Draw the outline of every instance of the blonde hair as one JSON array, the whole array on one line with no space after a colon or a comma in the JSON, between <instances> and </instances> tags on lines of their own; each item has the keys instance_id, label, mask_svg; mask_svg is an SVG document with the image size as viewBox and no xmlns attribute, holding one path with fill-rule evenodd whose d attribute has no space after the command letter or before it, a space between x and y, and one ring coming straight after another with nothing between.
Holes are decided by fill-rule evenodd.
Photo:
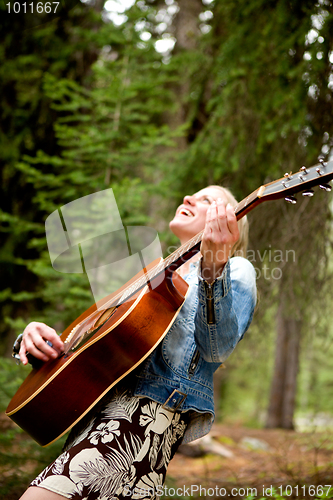
<instances>
[{"instance_id":1,"label":"blonde hair","mask_svg":"<svg viewBox=\"0 0 333 500\"><path fill-rule=\"evenodd\" d=\"M235 244L232 250L231 256L241 256L246 258L247 252L249 232L249 226L248 221L246 216L244 216L238 220L238 226L240 235L238 240ZM210 185L209 188L214 188L219 189L223 192L224 196L231 205L235 208L238 204L237 200L236 200L231 191L227 188L217 185Z\"/></svg>"}]
</instances>

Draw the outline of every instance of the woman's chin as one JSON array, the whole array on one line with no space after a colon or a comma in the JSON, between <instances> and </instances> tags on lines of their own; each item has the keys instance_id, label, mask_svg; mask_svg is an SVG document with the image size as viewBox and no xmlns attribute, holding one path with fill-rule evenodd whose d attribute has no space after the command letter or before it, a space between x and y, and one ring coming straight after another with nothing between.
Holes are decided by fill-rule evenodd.
<instances>
[{"instance_id":1,"label":"woman's chin","mask_svg":"<svg viewBox=\"0 0 333 500\"><path fill-rule=\"evenodd\" d=\"M173 234L178 237L182 244L190 239L196 235L200 230L198 231L193 227L189 227L188 221L184 220L183 219L182 221L180 217L176 217L169 223L169 227Z\"/></svg>"}]
</instances>

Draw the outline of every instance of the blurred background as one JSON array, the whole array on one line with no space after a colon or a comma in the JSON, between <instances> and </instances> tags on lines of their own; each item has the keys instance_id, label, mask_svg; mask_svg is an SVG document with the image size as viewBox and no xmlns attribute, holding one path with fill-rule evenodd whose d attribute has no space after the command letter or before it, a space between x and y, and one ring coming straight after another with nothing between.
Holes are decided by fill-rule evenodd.
<instances>
[{"instance_id":1,"label":"blurred background","mask_svg":"<svg viewBox=\"0 0 333 500\"><path fill-rule=\"evenodd\" d=\"M329 160L333 142L333 3L329 0L84 0L62 0L58 2L0 0L0 136L1 188L0 397L2 413L30 368L15 365L11 357L12 343L29 321L44 321L60 332L94 302L85 274L61 274L52 268L45 238L45 219L58 208L76 199L112 187L124 225L145 225L157 229L166 257L178 243L168 230L168 223L182 198L212 183L229 187L239 201L258 188L288 173L317 164L319 158ZM233 355L216 374L217 422L254 428L283 429L299 432L327 432L330 449L333 445L330 433L333 425L332 320L332 194L316 189L313 198L299 196L295 206L281 200L264 203L248 214L250 226L249 258L256 269L259 301L252 326ZM0 484L2 498L17 498L17 492L59 449L60 444L42 451L2 415L0 464L4 472ZM34 453L35 463L28 463Z\"/></svg>"}]
</instances>

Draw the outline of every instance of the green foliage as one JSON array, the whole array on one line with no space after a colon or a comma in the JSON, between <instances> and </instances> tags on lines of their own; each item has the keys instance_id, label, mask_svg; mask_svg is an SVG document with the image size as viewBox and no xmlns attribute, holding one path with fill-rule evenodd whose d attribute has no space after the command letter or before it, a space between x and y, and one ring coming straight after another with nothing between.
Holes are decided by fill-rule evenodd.
<instances>
[{"instance_id":1,"label":"green foliage","mask_svg":"<svg viewBox=\"0 0 333 500\"><path fill-rule=\"evenodd\" d=\"M22 430L15 426L9 426L9 418L3 416L1 420L0 435L0 466L1 470L0 489L0 498L17 498L24 492L32 478L51 462L60 454L66 438L64 437L47 447L43 448L26 435ZM4 412L10 400L31 370L31 366L17 365L10 359L0 357L0 413ZM35 418L39 418L37 414Z\"/></svg>"},{"instance_id":2,"label":"green foliage","mask_svg":"<svg viewBox=\"0 0 333 500\"><path fill-rule=\"evenodd\" d=\"M119 27L101 21L95 14L93 9L81 5L53 23L40 26L32 32L26 31L18 37L17 51L10 55L13 50L8 28L8 50L2 71L7 74L3 88L6 93L8 76L16 89L13 113L3 109L3 123L10 115L13 123L3 141L3 189L11 192L11 199L4 195L0 215L3 223L1 229L5 237L0 256L3 266L3 281L7 285L1 296L3 317L2 336L9 337L10 327L18 332L26 321L36 320L48 322L60 330L91 305L93 298L85 275L65 275L52 270L47 252L44 223L47 216L66 203L109 187L113 188L122 220L125 225L150 224L153 200L160 165L166 160L159 153L173 145L175 134L163 121L163 112L171 105L172 95L166 88L167 76L160 72L161 59L152 42L142 42L135 24L151 17L151 9L142 9L134 6L128 14L128 23ZM79 64L75 65L72 60L80 56L86 62L80 74ZM15 121L16 114L24 110L22 121ZM42 39L47 41L41 47L37 46ZM19 140L20 134L25 134L26 140Z\"/></svg>"},{"instance_id":3,"label":"green foliage","mask_svg":"<svg viewBox=\"0 0 333 500\"><path fill-rule=\"evenodd\" d=\"M28 374L31 370L30 366L19 365L19 366L14 363L12 359L0 358L0 412L4 412L8 405L10 400L13 396Z\"/></svg>"},{"instance_id":4,"label":"green foliage","mask_svg":"<svg viewBox=\"0 0 333 500\"><path fill-rule=\"evenodd\" d=\"M19 498L24 492L33 478L56 458L60 454L66 438L61 438L56 442L45 448L41 447L31 439L26 436L19 428L13 428L1 433L0 436L0 465L2 472L2 476L0 480L0 498L12 499Z\"/></svg>"},{"instance_id":5,"label":"green foliage","mask_svg":"<svg viewBox=\"0 0 333 500\"><path fill-rule=\"evenodd\" d=\"M231 186L237 197L243 197L256 188L267 178L279 177L286 171L295 170L305 161L312 164L320 152L326 131L331 138L332 124L328 116L332 105L331 90L328 79L330 63L326 47L331 37L328 32L332 15L328 7L324 15L325 21L319 33L324 41L322 45L318 42L311 44L306 42L314 18L320 17L324 8L314 2L248 2L243 0L234 3L216 2L213 8L212 29L203 39L200 53L193 54L190 87L191 96L195 99L197 112L194 118L189 112L189 146L182 159L183 167L179 180L180 188L196 189L206 183L223 183ZM315 96L311 91L311 85L319 80L322 86ZM320 60L316 57L320 48L325 49ZM322 119L320 126L315 117L318 111ZM312 53L310 62L306 53ZM201 54L205 53L204 63Z\"/></svg>"},{"instance_id":6,"label":"green foliage","mask_svg":"<svg viewBox=\"0 0 333 500\"><path fill-rule=\"evenodd\" d=\"M240 424L252 427L263 426L266 412L270 386L270 379L269 375L274 359L275 333L271 326L277 308L272 305L271 309L267 309L263 318L258 322L256 316L249 330L232 355L224 364L224 369L220 369L216 374L215 384L219 389L220 398L216 402L217 420L229 423L237 422Z\"/></svg>"},{"instance_id":7,"label":"green foliage","mask_svg":"<svg viewBox=\"0 0 333 500\"><path fill-rule=\"evenodd\" d=\"M92 28L102 24L93 10L73 0L72 6L76 8L61 9L60 15L52 23L40 24L35 22L42 17L30 14L8 16L5 3L1 1L1 67L0 72L2 101L0 111L0 142L1 204L0 212L2 245L0 250L1 280L6 290L10 289L12 295L1 296L1 316L6 319L2 323L0 330L2 341L0 352L4 353L13 336L8 326L22 316L26 321L32 313L42 307L35 288L42 286L38 276L30 269L27 263L38 259L41 246L35 242L43 236L44 230L43 219L45 215L34 203L34 198L39 189L38 181L35 187L27 181L23 170L29 167L22 161L26 155L33 156L42 148L47 154L56 154L60 151L54 133L53 124L58 115L50 107L50 102L43 90L44 73L50 74L55 78L65 77L79 82L88 81L88 74L92 63L96 58L97 40L91 41ZM51 171L47 167L39 172L39 177L48 176ZM18 295L23 291L28 295L24 297ZM85 29L79 28L81 24L85 25ZM70 1L65 4L70 7Z\"/></svg>"}]
</instances>

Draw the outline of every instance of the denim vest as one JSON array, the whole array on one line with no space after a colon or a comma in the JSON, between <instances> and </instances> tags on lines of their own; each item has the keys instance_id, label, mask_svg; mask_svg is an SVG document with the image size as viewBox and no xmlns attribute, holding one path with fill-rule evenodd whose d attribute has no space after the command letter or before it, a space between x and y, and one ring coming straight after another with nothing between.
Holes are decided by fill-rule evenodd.
<instances>
[{"instance_id":1,"label":"denim vest","mask_svg":"<svg viewBox=\"0 0 333 500\"><path fill-rule=\"evenodd\" d=\"M146 396L172 410L191 411L190 421L185 434L183 442L186 443L198 438L209 432L214 419L213 374L232 352L248 328L252 319L256 300L256 281L254 268L249 261L241 257L233 257L227 262L221 276L211 286L201 278L198 264L192 264L190 271L184 278L190 286L185 301L169 331L149 357L145 360L136 373L136 386L133 393L138 396Z\"/></svg>"}]
</instances>

